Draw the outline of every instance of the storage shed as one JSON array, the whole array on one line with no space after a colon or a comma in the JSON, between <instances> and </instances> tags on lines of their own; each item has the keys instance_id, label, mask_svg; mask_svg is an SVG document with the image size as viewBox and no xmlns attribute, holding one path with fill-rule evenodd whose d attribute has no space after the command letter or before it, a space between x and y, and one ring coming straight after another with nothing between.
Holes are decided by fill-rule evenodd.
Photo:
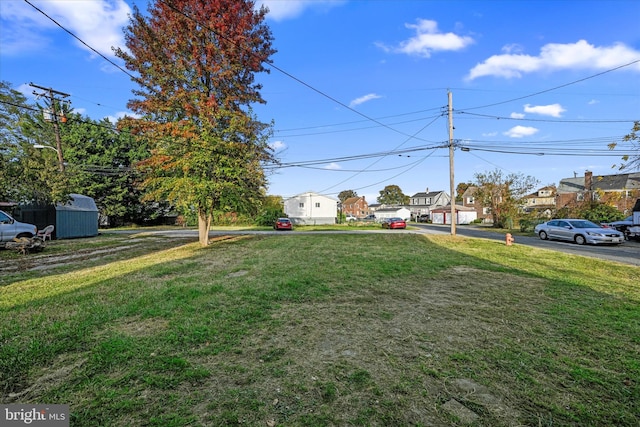
<instances>
[{"instance_id":1,"label":"storage shed","mask_svg":"<svg viewBox=\"0 0 640 427\"><path fill-rule=\"evenodd\" d=\"M99 211L93 198L77 194L70 194L70 200L66 203L59 203L54 206L32 205L21 205L15 210L16 214L16 218L23 222L34 224L40 230L44 228L48 225L54 225L53 239L58 239L88 237L92 237L98 235L98 221Z\"/></svg>"},{"instance_id":2,"label":"storage shed","mask_svg":"<svg viewBox=\"0 0 640 427\"><path fill-rule=\"evenodd\" d=\"M77 194L70 194L71 200L64 204L58 204L55 206L56 216L55 227L56 233L56 237L60 239L66 238L89 237L98 235L98 225L99 211L93 198Z\"/></svg>"}]
</instances>

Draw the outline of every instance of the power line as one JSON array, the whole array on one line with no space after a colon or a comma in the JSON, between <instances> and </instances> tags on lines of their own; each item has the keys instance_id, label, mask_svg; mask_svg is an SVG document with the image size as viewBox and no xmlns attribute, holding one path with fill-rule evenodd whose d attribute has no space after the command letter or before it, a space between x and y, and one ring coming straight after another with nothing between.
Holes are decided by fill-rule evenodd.
<instances>
[{"instance_id":1,"label":"power line","mask_svg":"<svg viewBox=\"0 0 640 427\"><path fill-rule=\"evenodd\" d=\"M138 80L134 76L114 62L92 47L85 42L69 30L67 29L50 16L27 0L23 0L33 8L46 17L67 33L77 40L82 44L95 53L117 68L121 71L126 74L134 80Z\"/></svg>"},{"instance_id":2,"label":"power line","mask_svg":"<svg viewBox=\"0 0 640 427\"><path fill-rule=\"evenodd\" d=\"M633 123L639 119L621 119L617 120L599 119L570 120L537 119L533 118L518 118L503 116L490 115L474 113L470 113L466 111L455 111L455 114L467 115L491 119L502 120L524 121L537 122L560 123Z\"/></svg>"},{"instance_id":3,"label":"power line","mask_svg":"<svg viewBox=\"0 0 640 427\"><path fill-rule=\"evenodd\" d=\"M637 63L640 63L640 59L633 61L589 76L554 87L527 95L511 99L490 104L483 105L474 107L470 107L461 109L462 110L472 110L486 108L513 102L532 97L545 93L557 90L558 89L576 84L611 72L633 65Z\"/></svg>"}]
</instances>

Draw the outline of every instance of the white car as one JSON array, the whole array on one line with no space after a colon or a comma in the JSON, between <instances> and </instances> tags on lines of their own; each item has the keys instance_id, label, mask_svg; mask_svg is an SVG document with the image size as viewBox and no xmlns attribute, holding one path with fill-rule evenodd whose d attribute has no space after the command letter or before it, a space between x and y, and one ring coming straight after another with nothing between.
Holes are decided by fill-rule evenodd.
<instances>
[{"instance_id":1,"label":"white car","mask_svg":"<svg viewBox=\"0 0 640 427\"><path fill-rule=\"evenodd\" d=\"M581 219L555 219L550 221L537 225L534 230L537 235L543 240L552 239L572 241L578 244L582 245L586 243L593 244L619 244L625 241L624 236L620 231L610 228L606 228L587 220Z\"/></svg>"},{"instance_id":2,"label":"white car","mask_svg":"<svg viewBox=\"0 0 640 427\"><path fill-rule=\"evenodd\" d=\"M12 241L14 238L27 237L34 237L37 233L37 228L35 225L19 222L5 212L0 210L0 247L4 246L6 242Z\"/></svg>"},{"instance_id":3,"label":"white car","mask_svg":"<svg viewBox=\"0 0 640 427\"><path fill-rule=\"evenodd\" d=\"M347 222L352 221L356 221L357 219L354 215L348 214L347 214L345 219Z\"/></svg>"}]
</instances>

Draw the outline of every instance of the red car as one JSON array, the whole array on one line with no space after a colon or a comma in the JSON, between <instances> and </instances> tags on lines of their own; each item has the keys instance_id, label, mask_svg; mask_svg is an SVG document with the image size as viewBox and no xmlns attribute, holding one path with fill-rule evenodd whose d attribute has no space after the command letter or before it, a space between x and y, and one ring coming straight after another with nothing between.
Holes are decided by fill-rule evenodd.
<instances>
[{"instance_id":1,"label":"red car","mask_svg":"<svg viewBox=\"0 0 640 427\"><path fill-rule=\"evenodd\" d=\"M292 230L292 222L287 218L278 218L274 225L274 229L277 230Z\"/></svg>"},{"instance_id":2,"label":"red car","mask_svg":"<svg viewBox=\"0 0 640 427\"><path fill-rule=\"evenodd\" d=\"M393 217L395 218L390 218L382 222L382 226L383 228L394 229L406 229L406 222L404 219L397 217Z\"/></svg>"}]
</instances>

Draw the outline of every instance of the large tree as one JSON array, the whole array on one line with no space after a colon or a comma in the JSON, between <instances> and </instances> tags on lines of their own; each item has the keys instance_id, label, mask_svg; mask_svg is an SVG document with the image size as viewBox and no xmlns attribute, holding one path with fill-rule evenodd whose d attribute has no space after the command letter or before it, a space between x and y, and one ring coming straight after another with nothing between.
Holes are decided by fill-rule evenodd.
<instances>
[{"instance_id":1,"label":"large tree","mask_svg":"<svg viewBox=\"0 0 640 427\"><path fill-rule=\"evenodd\" d=\"M399 186L395 185L389 185L379 192L380 195L377 197L377 201L382 204L389 205L405 205L409 203L410 197L404 194Z\"/></svg>"},{"instance_id":2,"label":"large tree","mask_svg":"<svg viewBox=\"0 0 640 427\"><path fill-rule=\"evenodd\" d=\"M618 166L620 170L629 170L640 169L640 121L635 121L632 129L630 133L623 137L622 141L629 144L633 150L637 151L638 154L632 156L626 155L622 157L622 164ZM609 149L613 149L619 144L613 143L609 145Z\"/></svg>"},{"instance_id":3,"label":"large tree","mask_svg":"<svg viewBox=\"0 0 640 427\"><path fill-rule=\"evenodd\" d=\"M19 197L21 180L19 179L21 168L21 160L23 151L21 145L22 139L19 123L22 116L28 113L30 108L24 95L13 89L9 83L4 81L0 81L0 201L6 201L17 200Z\"/></svg>"},{"instance_id":4,"label":"large tree","mask_svg":"<svg viewBox=\"0 0 640 427\"><path fill-rule=\"evenodd\" d=\"M198 219L200 244L208 245L208 233L215 212L255 210L265 193L266 180L262 166L263 162L272 160L273 154L267 143L272 127L257 120L250 105L264 102L260 94L261 85L255 82L255 73L268 71L265 66L273 54L271 33L265 22L266 8L256 10L251 0L157 0L150 3L147 16L135 8L125 32L127 51L116 48L116 55L124 60L127 68L138 75L133 79L139 86L128 106L142 117L126 123L149 139L152 155L140 164L146 177L143 182L149 198L168 201L185 210L195 209Z\"/></svg>"},{"instance_id":5,"label":"large tree","mask_svg":"<svg viewBox=\"0 0 640 427\"><path fill-rule=\"evenodd\" d=\"M480 200L483 206L490 208L494 226L499 228L511 225L509 220L513 220L518 214L518 209L522 204L525 196L529 194L535 189L539 182L535 178L518 173L510 173L505 175L501 170L497 169L489 172L479 173L474 175L475 181L474 185L478 188L474 194L475 198Z\"/></svg>"},{"instance_id":6,"label":"large tree","mask_svg":"<svg viewBox=\"0 0 640 427\"><path fill-rule=\"evenodd\" d=\"M343 190L338 194L338 198L342 204L345 200L352 197L357 197L357 192L353 190Z\"/></svg>"}]
</instances>

